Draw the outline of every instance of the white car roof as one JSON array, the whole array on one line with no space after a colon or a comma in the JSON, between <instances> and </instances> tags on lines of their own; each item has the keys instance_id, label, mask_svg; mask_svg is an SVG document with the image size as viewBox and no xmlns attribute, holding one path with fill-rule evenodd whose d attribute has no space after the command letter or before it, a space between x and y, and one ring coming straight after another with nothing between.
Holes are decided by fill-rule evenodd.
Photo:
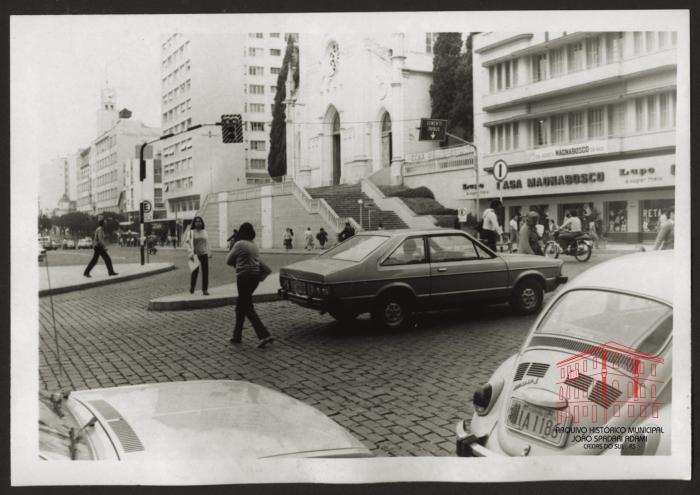
<instances>
[{"instance_id":1,"label":"white car roof","mask_svg":"<svg viewBox=\"0 0 700 495\"><path fill-rule=\"evenodd\" d=\"M643 252L622 256L595 266L587 270L564 286L566 291L586 287L591 287L615 290L649 296L672 304L674 291L674 250L665 250L661 251Z\"/></svg>"}]
</instances>

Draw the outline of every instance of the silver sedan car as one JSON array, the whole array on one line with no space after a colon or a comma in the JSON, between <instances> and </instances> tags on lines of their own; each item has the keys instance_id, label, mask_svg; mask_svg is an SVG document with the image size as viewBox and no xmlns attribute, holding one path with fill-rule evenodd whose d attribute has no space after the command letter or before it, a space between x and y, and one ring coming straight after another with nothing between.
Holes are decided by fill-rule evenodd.
<instances>
[{"instance_id":1,"label":"silver sedan car","mask_svg":"<svg viewBox=\"0 0 700 495\"><path fill-rule=\"evenodd\" d=\"M448 229L433 229L420 231L398 230L362 232L317 257L289 265L280 270L280 296L302 306L330 313L335 319L348 320L368 311L379 325L390 328L405 326L413 311L428 310L444 307L455 307L468 302L509 302L514 309L523 313L536 313L541 308L544 292L553 290L568 279L562 273L563 261L539 256L496 253L463 231Z\"/></svg>"}]
</instances>

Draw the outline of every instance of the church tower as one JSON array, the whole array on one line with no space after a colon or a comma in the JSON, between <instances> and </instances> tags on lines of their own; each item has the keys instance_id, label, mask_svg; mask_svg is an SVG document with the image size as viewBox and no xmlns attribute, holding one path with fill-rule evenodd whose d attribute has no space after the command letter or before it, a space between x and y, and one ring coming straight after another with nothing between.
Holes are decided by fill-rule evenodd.
<instances>
[{"instance_id":1,"label":"church tower","mask_svg":"<svg viewBox=\"0 0 700 495\"><path fill-rule=\"evenodd\" d=\"M97 112L97 136L101 136L115 125L118 119L118 112L115 110L116 106L116 94L115 90L109 87L107 81L104 88L101 91L101 104L99 109Z\"/></svg>"}]
</instances>

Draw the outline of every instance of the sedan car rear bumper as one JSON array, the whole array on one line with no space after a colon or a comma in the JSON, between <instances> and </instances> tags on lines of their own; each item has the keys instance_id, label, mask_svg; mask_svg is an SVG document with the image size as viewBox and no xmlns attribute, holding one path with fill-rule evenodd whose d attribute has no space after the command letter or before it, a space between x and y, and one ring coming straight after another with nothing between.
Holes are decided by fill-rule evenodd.
<instances>
[{"instance_id":1,"label":"sedan car rear bumper","mask_svg":"<svg viewBox=\"0 0 700 495\"><path fill-rule=\"evenodd\" d=\"M486 437L478 437L467 430L465 427L464 421L459 421L456 426L456 432L457 436L456 445L456 452L458 457L485 457L498 456L498 454L490 450L483 445L485 443Z\"/></svg>"},{"instance_id":2,"label":"sedan car rear bumper","mask_svg":"<svg viewBox=\"0 0 700 495\"><path fill-rule=\"evenodd\" d=\"M328 309L329 301L324 299L314 298L311 296L304 296L290 292L284 289L278 289L278 294L281 299L288 300L304 307L324 311Z\"/></svg>"}]
</instances>

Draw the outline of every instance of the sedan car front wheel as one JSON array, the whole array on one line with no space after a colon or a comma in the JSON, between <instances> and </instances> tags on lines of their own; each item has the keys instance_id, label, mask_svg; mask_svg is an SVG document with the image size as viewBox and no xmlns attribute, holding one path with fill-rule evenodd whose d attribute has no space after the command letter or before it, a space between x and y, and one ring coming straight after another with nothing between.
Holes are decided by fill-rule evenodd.
<instances>
[{"instance_id":1,"label":"sedan car front wheel","mask_svg":"<svg viewBox=\"0 0 700 495\"><path fill-rule=\"evenodd\" d=\"M519 313L524 314L532 314L538 312L542 305L544 292L542 286L538 281L531 279L527 279L518 283L514 289L510 300L510 304L513 309Z\"/></svg>"},{"instance_id":2,"label":"sedan car front wheel","mask_svg":"<svg viewBox=\"0 0 700 495\"><path fill-rule=\"evenodd\" d=\"M398 292L391 292L380 297L376 303L372 313L372 318L380 327L392 329L405 327L411 317L411 311L408 297Z\"/></svg>"}]
</instances>

